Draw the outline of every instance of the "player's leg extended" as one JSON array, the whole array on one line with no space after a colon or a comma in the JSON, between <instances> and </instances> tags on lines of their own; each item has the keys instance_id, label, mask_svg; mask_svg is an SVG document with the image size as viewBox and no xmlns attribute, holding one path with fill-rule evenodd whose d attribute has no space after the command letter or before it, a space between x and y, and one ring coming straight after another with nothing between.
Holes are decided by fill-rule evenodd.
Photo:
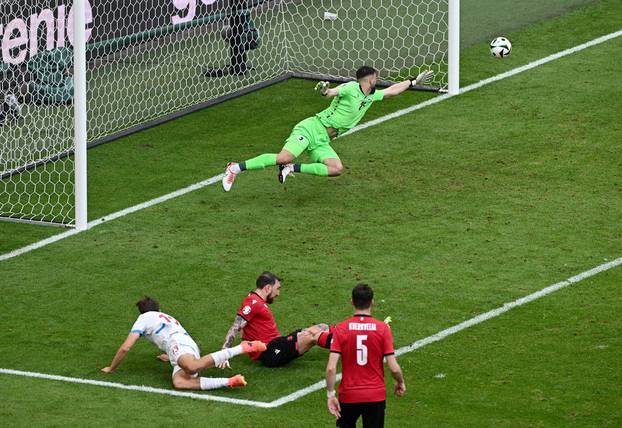
<instances>
[{"instance_id":1,"label":"player's leg extended","mask_svg":"<svg viewBox=\"0 0 622 428\"><path fill-rule=\"evenodd\" d=\"M293 164L293 172L298 172L320 176L325 176L335 177L341 175L343 172L343 165L333 148L327 145L309 151L309 156L316 162L308 164Z\"/></svg>"},{"instance_id":2,"label":"player's leg extended","mask_svg":"<svg viewBox=\"0 0 622 428\"><path fill-rule=\"evenodd\" d=\"M225 348L204 356L192 363L191 370L198 372L213 367L217 367L226 361L240 354L247 354L253 352L262 352L266 350L266 344L257 340L252 342L249 342L245 340L238 345L231 348Z\"/></svg>"},{"instance_id":3,"label":"player's leg extended","mask_svg":"<svg viewBox=\"0 0 622 428\"><path fill-rule=\"evenodd\" d=\"M260 341L242 341L239 345L229 348L225 348L221 350L204 356L199 358L185 359L178 359L177 364L191 374L197 373L208 368L215 367L232 358L243 353L262 352L266 350L266 344Z\"/></svg>"},{"instance_id":4,"label":"player's leg extended","mask_svg":"<svg viewBox=\"0 0 622 428\"><path fill-rule=\"evenodd\" d=\"M225 191L229 191L233 184L237 175L246 170L252 170L263 169L270 166L283 165L289 164L303 152L306 150L310 140L306 136L305 128L300 126L304 121L295 127L283 148L278 154L272 153L266 153L242 162L233 162L228 164L225 170L225 174L222 181L223 187Z\"/></svg>"},{"instance_id":5,"label":"player's leg extended","mask_svg":"<svg viewBox=\"0 0 622 428\"><path fill-rule=\"evenodd\" d=\"M198 377L195 373L194 375L187 372L179 365L174 370L172 378L173 385L176 389L189 390L208 390L226 387L237 387L246 385L246 381L242 375L238 375L228 378L218 378ZM196 358L190 354L184 354L178 360L178 362L182 361L186 362Z\"/></svg>"}]
</instances>

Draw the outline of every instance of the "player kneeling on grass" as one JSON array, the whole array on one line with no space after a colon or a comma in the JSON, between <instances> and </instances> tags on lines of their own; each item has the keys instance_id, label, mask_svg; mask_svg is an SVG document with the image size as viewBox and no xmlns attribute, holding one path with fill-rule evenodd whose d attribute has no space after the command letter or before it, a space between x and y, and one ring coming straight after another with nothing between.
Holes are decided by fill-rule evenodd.
<instances>
[{"instance_id":1,"label":"player kneeling on grass","mask_svg":"<svg viewBox=\"0 0 622 428\"><path fill-rule=\"evenodd\" d=\"M239 308L233 324L229 330L224 342L223 349L231 346L237 334L242 330L242 338L246 340L258 340L267 344L267 349L264 351L248 353L252 359L261 361L264 366L271 367L278 367L286 364L304 354L316 345L326 348L330 347L332 336L330 327L325 324L319 324L303 329L297 330L285 336L281 336L269 307L280 294L281 284L280 279L271 272L264 272L257 278L255 290L250 292ZM230 367L228 361L218 366L221 368Z\"/></svg>"},{"instance_id":2,"label":"player kneeling on grass","mask_svg":"<svg viewBox=\"0 0 622 428\"><path fill-rule=\"evenodd\" d=\"M178 389L210 390L227 386L232 387L245 386L246 382L243 376L237 375L230 378L215 378L199 377L198 373L205 369L217 366L238 354L261 352L266 349L266 345L258 341L251 342L245 341L235 347L229 348L201 357L198 346L177 320L171 316L161 312L157 301L149 297L145 297L137 303L140 315L134 324L128 336L117 352L109 367L105 367L101 371L105 373L111 373L115 370L138 339L143 336L167 355L163 360L168 360L173 367L172 380L173 386Z\"/></svg>"},{"instance_id":3,"label":"player kneeling on grass","mask_svg":"<svg viewBox=\"0 0 622 428\"><path fill-rule=\"evenodd\" d=\"M300 122L296 125L279 153L266 153L243 162L232 162L227 165L222 181L223 189L229 192L237 175L246 170L256 170L271 166L279 165L278 179L283 184L288 175L297 172L319 176L340 176L343 171L342 162L329 142L356 126L373 103L401 93L412 87L428 83L434 76L432 71L424 71L414 78L393 85L383 90L376 90L378 71L371 67L365 66L358 69L355 80L330 89L329 82L319 82L315 88L322 96L334 98L330 106L321 112ZM312 163L291 163L305 151Z\"/></svg>"}]
</instances>

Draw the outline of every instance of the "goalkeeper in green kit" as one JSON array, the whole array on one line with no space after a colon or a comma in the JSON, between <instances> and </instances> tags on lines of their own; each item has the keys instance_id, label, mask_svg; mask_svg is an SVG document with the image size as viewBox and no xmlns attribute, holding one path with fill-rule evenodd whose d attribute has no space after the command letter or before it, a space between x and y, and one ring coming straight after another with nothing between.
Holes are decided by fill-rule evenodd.
<instances>
[{"instance_id":1,"label":"goalkeeper in green kit","mask_svg":"<svg viewBox=\"0 0 622 428\"><path fill-rule=\"evenodd\" d=\"M340 176L343 171L343 165L338 155L330 145L330 141L357 125L373 102L399 94L413 86L428 83L433 77L432 71L424 71L414 79L401 82L379 91L375 88L379 72L371 67L365 66L358 69L356 73L357 80L342 84L331 89L328 82L319 82L315 88L323 96L333 98L330 106L321 112L298 123L287 140L280 153L266 153L243 162L232 162L227 165L222 182L224 190L229 192L238 174L247 170L255 170L278 165L279 169L278 179L280 183L284 183L287 176L295 172L323 176ZM302 164L291 162L306 151L312 163Z\"/></svg>"}]
</instances>

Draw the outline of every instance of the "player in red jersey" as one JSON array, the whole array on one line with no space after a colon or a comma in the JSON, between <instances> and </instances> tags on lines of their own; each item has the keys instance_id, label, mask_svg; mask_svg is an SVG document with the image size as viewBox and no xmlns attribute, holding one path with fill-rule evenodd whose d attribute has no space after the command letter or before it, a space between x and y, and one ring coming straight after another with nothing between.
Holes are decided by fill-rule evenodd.
<instances>
[{"instance_id":1,"label":"player in red jersey","mask_svg":"<svg viewBox=\"0 0 622 428\"><path fill-rule=\"evenodd\" d=\"M358 284L352 291L352 303L355 309L355 315L335 326L326 374L328 409L337 419L337 426L344 428L356 427L356 421L362 415L364 428L376 428L384 426L384 418L386 394L383 363L385 357L395 382L394 393L400 397L405 393L406 387L401 369L395 358L391 331L388 324L371 317L371 309L373 302L373 290L367 284ZM336 396L335 388L337 365L341 356L342 362L342 378L339 388L339 397Z\"/></svg>"},{"instance_id":2,"label":"player in red jersey","mask_svg":"<svg viewBox=\"0 0 622 428\"><path fill-rule=\"evenodd\" d=\"M253 360L260 360L266 367L278 367L286 364L302 355L316 345L329 349L332 338L332 332L327 324L319 324L303 329L296 330L282 337L278 329L269 306L280 293L281 283L279 278L271 272L264 272L257 278L255 290L250 292L240 307L233 323L227 334L222 349L228 348L232 345L237 335L241 330L243 339L255 338L267 344L267 348L264 352L248 353ZM227 361L219 365L220 368L231 367Z\"/></svg>"}]
</instances>

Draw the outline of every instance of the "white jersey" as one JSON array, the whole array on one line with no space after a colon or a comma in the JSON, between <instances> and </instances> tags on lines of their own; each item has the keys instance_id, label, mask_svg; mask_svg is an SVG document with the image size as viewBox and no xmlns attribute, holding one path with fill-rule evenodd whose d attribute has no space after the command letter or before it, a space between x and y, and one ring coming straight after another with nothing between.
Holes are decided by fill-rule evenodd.
<instances>
[{"instance_id":1,"label":"white jersey","mask_svg":"<svg viewBox=\"0 0 622 428\"><path fill-rule=\"evenodd\" d=\"M186 331L176 319L171 316L161 312L150 311L140 315L131 328L131 333L138 333L156 346L164 352L168 353L171 342L177 338L181 339L184 336L191 339Z\"/></svg>"}]
</instances>

